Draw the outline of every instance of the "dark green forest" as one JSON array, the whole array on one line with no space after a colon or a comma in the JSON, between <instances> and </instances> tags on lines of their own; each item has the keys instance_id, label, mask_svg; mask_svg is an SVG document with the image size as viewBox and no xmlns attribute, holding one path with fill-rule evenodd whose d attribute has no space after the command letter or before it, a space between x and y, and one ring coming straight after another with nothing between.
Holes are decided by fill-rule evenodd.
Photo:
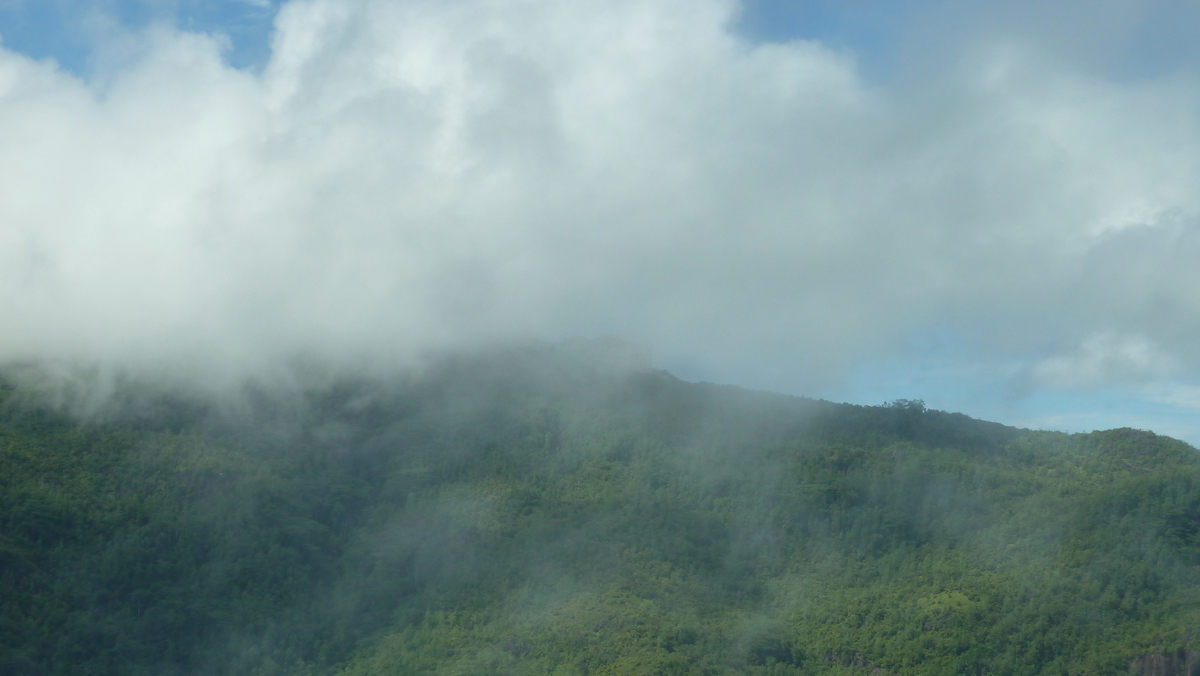
<instances>
[{"instance_id":1,"label":"dark green forest","mask_svg":"<svg viewBox=\"0 0 1200 676\"><path fill-rule=\"evenodd\" d=\"M1150 662L1182 674L1200 647L1200 455L1187 444L1145 431L1123 429L1074 435L1028 431L925 408L919 400L864 407L681 381L663 371L614 365L579 348L545 345L446 358L408 375L295 378L288 386L251 384L224 399L127 379L116 387L103 414L52 405L28 376L7 376L0 390L0 673L13 675L420 674L478 675L1093 674L1149 673Z\"/></svg>"}]
</instances>

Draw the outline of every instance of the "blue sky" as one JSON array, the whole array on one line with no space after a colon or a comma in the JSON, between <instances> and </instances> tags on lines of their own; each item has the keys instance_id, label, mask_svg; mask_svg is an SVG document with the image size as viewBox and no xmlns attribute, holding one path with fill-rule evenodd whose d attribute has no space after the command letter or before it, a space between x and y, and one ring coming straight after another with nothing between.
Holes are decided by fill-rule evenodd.
<instances>
[{"instance_id":1,"label":"blue sky","mask_svg":"<svg viewBox=\"0 0 1200 676\"><path fill-rule=\"evenodd\" d=\"M1 308L12 321L0 338L0 356L163 364L219 362L238 375L272 355L315 350L358 360L491 340L613 334L654 344L658 363L678 375L861 403L908 399L1012 424L1076 431L1118 426L1148 428L1200 444L1200 287L1191 263L1200 251L1200 98L1197 6L1184 2L903 2L630 0L568 7L538 2L82 0L0 0L3 47L0 170L23 187L0 197Z\"/></svg>"},{"instance_id":2,"label":"blue sky","mask_svg":"<svg viewBox=\"0 0 1200 676\"><path fill-rule=\"evenodd\" d=\"M853 54L864 72L882 82L896 76L898 68L912 67L923 58L936 59L957 40L945 34L954 28L961 41L987 25L1002 29L1005 23L1025 23L1023 34L1054 42L1072 29L1064 25L1075 13L1070 3L952 3L934 0L910 0L890 2L819 0L753 0L743 3L735 29L751 40L783 42L794 39L815 39ZM222 33L230 38L229 63L240 68L259 68L269 59L272 24L281 0L6 0L0 3L0 24L7 47L37 58L54 58L67 70L83 74L89 69L89 58L105 32L94 24L102 17L126 30L138 30L159 22L190 31ZM1081 26L1082 31L1095 31L1082 41L1065 40L1072 50L1112 76L1135 77L1194 66L1200 52L1190 30L1197 13L1183 2L1123 3L1141 7L1116 25Z\"/></svg>"},{"instance_id":3,"label":"blue sky","mask_svg":"<svg viewBox=\"0 0 1200 676\"><path fill-rule=\"evenodd\" d=\"M224 34L229 38L230 48L226 55L231 65L241 68L258 68L267 61L270 52L269 41L278 2L238 0L167 0L112 0L95 2L75 0L8 0L0 3L0 25L5 47L36 58L53 58L65 69L84 76L94 67L94 54L114 30L138 31L156 23L172 25L183 30Z\"/></svg>"}]
</instances>

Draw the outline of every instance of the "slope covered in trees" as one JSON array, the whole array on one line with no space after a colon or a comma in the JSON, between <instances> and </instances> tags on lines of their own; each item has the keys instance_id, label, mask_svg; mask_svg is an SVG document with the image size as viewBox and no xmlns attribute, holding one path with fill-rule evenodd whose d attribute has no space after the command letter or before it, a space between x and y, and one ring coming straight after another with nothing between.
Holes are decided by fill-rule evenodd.
<instances>
[{"instance_id":1,"label":"slope covered in trees","mask_svg":"<svg viewBox=\"0 0 1200 676\"><path fill-rule=\"evenodd\" d=\"M0 670L4 674L829 674L1111 674L1200 644L1200 470L1196 449L1177 441L1130 429L1075 435L1018 430L904 402L866 408L687 382L577 349L551 346L448 359L414 377L311 379L306 387L249 388L232 403L125 386L128 403L90 421L50 409L11 377L0 394Z\"/></svg>"}]
</instances>

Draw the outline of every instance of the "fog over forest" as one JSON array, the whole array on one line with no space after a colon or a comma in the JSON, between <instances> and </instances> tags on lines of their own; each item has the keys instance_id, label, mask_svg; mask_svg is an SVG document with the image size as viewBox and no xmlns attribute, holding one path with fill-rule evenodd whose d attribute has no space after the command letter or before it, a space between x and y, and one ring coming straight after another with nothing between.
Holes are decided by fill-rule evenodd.
<instances>
[{"instance_id":1,"label":"fog over forest","mask_svg":"<svg viewBox=\"0 0 1200 676\"><path fill-rule=\"evenodd\" d=\"M1200 100L1200 5L1176 0L849 3L818 0L0 0L0 675L107 676L859 676L1200 675Z\"/></svg>"},{"instance_id":2,"label":"fog over forest","mask_svg":"<svg viewBox=\"0 0 1200 676\"><path fill-rule=\"evenodd\" d=\"M0 371L0 673L16 676L218 676L881 676L1133 674L1137 676L1193 676L1200 650L1200 454L1183 442L1130 428L1076 435L1028 431L927 408L919 400L864 407L681 380L646 366L644 354L618 341L576 341L473 352L431 362L421 373L387 377L296 365L288 382L256 382L235 396L205 397L175 383L116 379L97 407L63 411L45 396L89 393L46 385L35 369Z\"/></svg>"}]
</instances>

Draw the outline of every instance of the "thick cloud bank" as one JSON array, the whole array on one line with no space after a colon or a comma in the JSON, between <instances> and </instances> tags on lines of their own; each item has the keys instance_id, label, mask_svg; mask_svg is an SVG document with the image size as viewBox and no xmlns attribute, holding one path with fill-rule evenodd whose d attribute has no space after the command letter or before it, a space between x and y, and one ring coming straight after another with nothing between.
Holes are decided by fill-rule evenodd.
<instances>
[{"instance_id":1,"label":"thick cloud bank","mask_svg":"<svg viewBox=\"0 0 1200 676\"><path fill-rule=\"evenodd\" d=\"M223 60L221 38L160 29L128 38L111 73L88 82L0 48L0 360L38 357L126 364L192 363L234 369L298 353L402 359L425 351L497 340L613 334L654 344L659 358L694 361L715 377L779 386L772 378L815 383L928 327L950 327L985 358L1018 365L1016 378L1032 387L1081 387L1195 373L1200 361L1200 109L1197 82L1183 77L1120 83L1083 75L1019 45L994 41L966 51L949 75L903 91L864 83L851 56L808 41L755 45L730 31L738 7L720 0L438 1L309 0L288 2L278 14L271 60L259 75L232 69Z\"/></svg>"}]
</instances>

